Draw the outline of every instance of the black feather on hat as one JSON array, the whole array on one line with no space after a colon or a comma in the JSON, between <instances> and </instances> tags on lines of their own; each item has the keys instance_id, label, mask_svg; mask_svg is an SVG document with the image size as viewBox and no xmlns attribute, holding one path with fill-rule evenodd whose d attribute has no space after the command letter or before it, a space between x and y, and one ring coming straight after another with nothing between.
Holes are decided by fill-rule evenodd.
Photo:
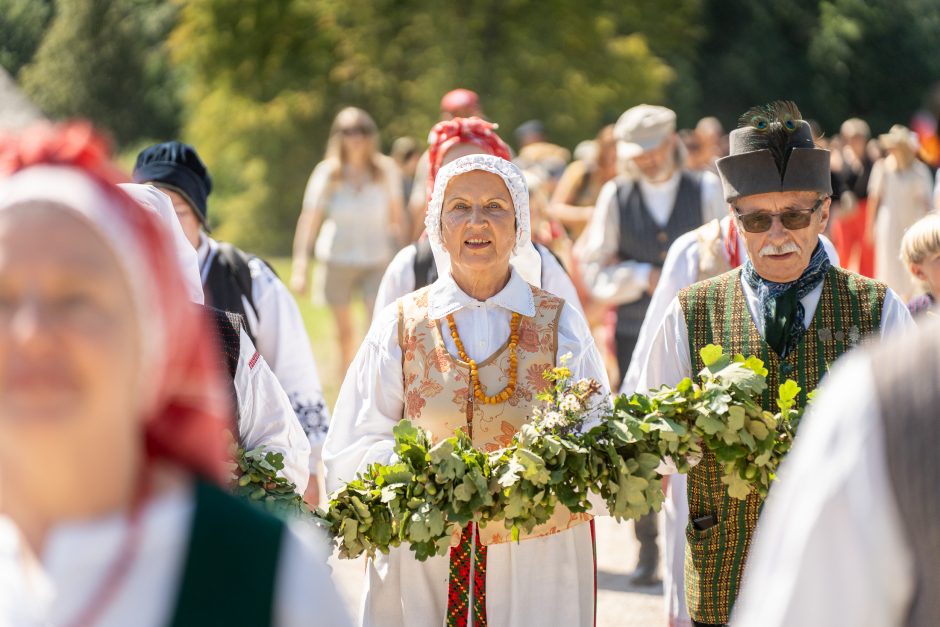
<instances>
[{"instance_id":1,"label":"black feather on hat","mask_svg":"<svg viewBox=\"0 0 940 627\"><path fill-rule=\"evenodd\" d=\"M722 180L726 201L731 202L743 196L765 193L789 191L814 191L831 195L829 152L816 147L809 123L805 121L795 103L791 101L776 101L749 109L739 118L739 127L729 135L730 155L718 160L717 165Z\"/></svg>"}]
</instances>

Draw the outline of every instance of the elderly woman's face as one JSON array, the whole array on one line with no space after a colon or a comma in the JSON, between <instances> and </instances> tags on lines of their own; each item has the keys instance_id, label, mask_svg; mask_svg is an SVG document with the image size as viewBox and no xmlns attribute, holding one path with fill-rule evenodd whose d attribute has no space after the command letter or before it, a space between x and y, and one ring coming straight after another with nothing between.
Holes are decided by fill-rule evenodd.
<instances>
[{"instance_id":1,"label":"elderly woman's face","mask_svg":"<svg viewBox=\"0 0 940 627\"><path fill-rule=\"evenodd\" d=\"M456 176L450 180L445 191L442 213L442 238L455 272L502 272L507 271L516 236L515 211L509 190L501 177L479 169Z\"/></svg>"},{"instance_id":2,"label":"elderly woman's face","mask_svg":"<svg viewBox=\"0 0 940 627\"><path fill-rule=\"evenodd\" d=\"M108 243L77 216L55 205L24 205L0 211L0 467L11 482L21 472L35 471L40 461L50 484L64 491L76 469L88 468L89 454L115 461L140 442L140 423L135 420L139 401L140 347L136 311L131 292Z\"/></svg>"}]
</instances>

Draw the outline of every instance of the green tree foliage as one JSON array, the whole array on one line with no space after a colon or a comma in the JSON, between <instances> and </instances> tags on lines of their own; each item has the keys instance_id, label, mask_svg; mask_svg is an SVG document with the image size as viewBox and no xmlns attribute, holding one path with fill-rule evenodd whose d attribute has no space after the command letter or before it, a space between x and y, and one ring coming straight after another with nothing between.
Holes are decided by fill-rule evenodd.
<instances>
[{"instance_id":1,"label":"green tree foliage","mask_svg":"<svg viewBox=\"0 0 940 627\"><path fill-rule=\"evenodd\" d=\"M186 4L171 42L176 58L189 78L185 99L191 111L185 135L200 149L218 183L210 211L221 215L219 235L261 252L287 251L308 175L322 155L333 115L344 105L360 105L377 119L386 147L395 136L408 135L423 139L438 116L440 95L458 86L479 91L487 117L499 123L507 140L518 123L535 116L543 120L554 140L569 146L594 134L599 126L615 119L625 108L643 101L663 101L675 72L655 51L660 43L665 54L677 54L699 32L685 22L698 6L698 0L643 1L630 10L611 0L574 3L563 0L546 0L537 4L518 0L485 0L473 3L379 0L196 0ZM641 33L656 32L659 42Z\"/></svg>"},{"instance_id":2,"label":"green tree foliage","mask_svg":"<svg viewBox=\"0 0 940 627\"><path fill-rule=\"evenodd\" d=\"M700 87L697 111L718 115L727 125L734 126L738 115L754 104L781 98L796 100L804 114L819 121L826 132L835 133L843 119L855 115L867 118L876 132L896 122L906 123L934 81L940 79L940 30L940 6L933 0L793 0L783 3L742 0L705 0L704 15L705 38L700 45L692 77Z\"/></svg>"},{"instance_id":3,"label":"green tree foliage","mask_svg":"<svg viewBox=\"0 0 940 627\"><path fill-rule=\"evenodd\" d=\"M0 65L8 71L15 78L22 67L33 58L47 28L52 15L52 0L0 0Z\"/></svg>"},{"instance_id":4,"label":"green tree foliage","mask_svg":"<svg viewBox=\"0 0 940 627\"><path fill-rule=\"evenodd\" d=\"M919 106L931 83L940 79L940 5L934 1L916 0L828 0L820 4L819 25L808 52L809 61L817 70L811 82L814 94L814 108L826 109L825 117L834 131L843 118L832 116L829 112L861 116L869 121L874 130L886 130L893 123L908 123L912 112Z\"/></svg>"},{"instance_id":5,"label":"green tree foliage","mask_svg":"<svg viewBox=\"0 0 940 627\"><path fill-rule=\"evenodd\" d=\"M26 93L46 114L54 118L85 117L112 133L120 146L144 137L159 137L174 134L178 125L179 108L170 79L170 67L162 52L162 42L173 22L175 9L162 0L57 0L53 20L31 62L22 69L19 77Z\"/></svg>"}]
</instances>

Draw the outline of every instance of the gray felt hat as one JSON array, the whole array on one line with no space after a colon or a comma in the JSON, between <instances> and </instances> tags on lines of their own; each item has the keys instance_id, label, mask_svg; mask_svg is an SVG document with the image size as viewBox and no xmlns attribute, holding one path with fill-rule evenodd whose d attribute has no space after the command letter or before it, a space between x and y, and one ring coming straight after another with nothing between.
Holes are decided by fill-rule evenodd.
<instances>
[{"instance_id":1,"label":"gray felt hat","mask_svg":"<svg viewBox=\"0 0 940 627\"><path fill-rule=\"evenodd\" d=\"M816 147L809 124L803 120L792 102L776 102L749 110L741 119L741 126L729 134L730 155L716 161L726 201L730 203L741 197L772 192L810 191L831 195L830 152Z\"/></svg>"}]
</instances>

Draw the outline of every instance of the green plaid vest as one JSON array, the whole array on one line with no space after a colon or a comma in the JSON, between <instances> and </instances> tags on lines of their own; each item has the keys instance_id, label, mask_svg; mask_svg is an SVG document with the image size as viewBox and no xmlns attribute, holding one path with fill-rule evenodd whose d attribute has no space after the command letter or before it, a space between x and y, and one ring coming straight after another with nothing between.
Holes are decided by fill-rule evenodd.
<instances>
[{"instance_id":1,"label":"green plaid vest","mask_svg":"<svg viewBox=\"0 0 940 627\"><path fill-rule=\"evenodd\" d=\"M721 344L726 354L757 355L768 370L767 387L762 400L764 409L775 412L778 386L787 379L793 379L800 385L799 406L805 406L807 394L814 389L836 359L863 338L879 329L886 285L833 266L826 276L820 301L810 324L797 349L782 360L760 335L749 312L741 285L740 268L695 284L678 293L687 326L694 373L704 368L698 350L709 344ZM696 621L714 624L727 623L737 594L753 531L757 523L763 500L753 491L744 502L730 497L720 479L720 468L712 453L707 453L688 475L689 520L714 513L718 523L705 531L696 530L690 523L686 530L685 585L690 616Z\"/></svg>"}]
</instances>

